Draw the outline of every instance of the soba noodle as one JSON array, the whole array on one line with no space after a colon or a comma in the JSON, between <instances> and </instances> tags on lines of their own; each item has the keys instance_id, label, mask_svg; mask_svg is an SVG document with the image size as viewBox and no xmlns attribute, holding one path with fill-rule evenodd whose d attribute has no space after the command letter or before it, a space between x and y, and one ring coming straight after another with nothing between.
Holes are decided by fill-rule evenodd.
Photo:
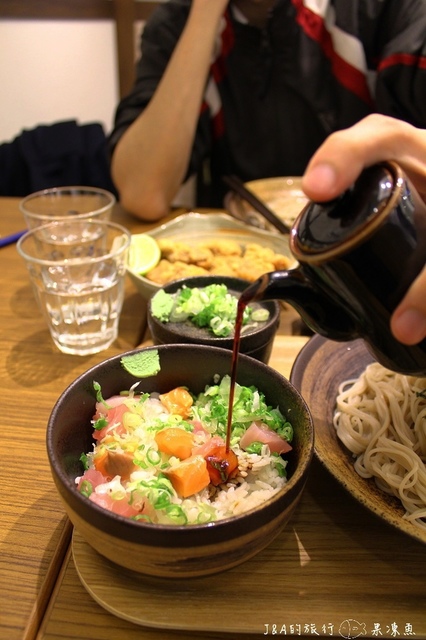
<instances>
[{"instance_id":1,"label":"soba noodle","mask_svg":"<svg viewBox=\"0 0 426 640\"><path fill-rule=\"evenodd\" d=\"M339 439L355 456L354 468L362 478L373 478L380 489L399 498L406 512L404 517L418 526L426 529L426 378L409 377L389 371L377 363L373 363L366 368L359 378L343 382L339 387L336 410L333 421Z\"/></svg>"}]
</instances>

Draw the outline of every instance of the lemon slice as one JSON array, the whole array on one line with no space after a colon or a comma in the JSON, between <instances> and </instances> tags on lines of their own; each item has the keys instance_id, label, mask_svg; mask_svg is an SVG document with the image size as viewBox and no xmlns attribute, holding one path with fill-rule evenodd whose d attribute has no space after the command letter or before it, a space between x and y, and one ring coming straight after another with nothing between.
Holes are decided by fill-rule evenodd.
<instances>
[{"instance_id":1,"label":"lemon slice","mask_svg":"<svg viewBox=\"0 0 426 640\"><path fill-rule=\"evenodd\" d=\"M156 241L151 235L141 233L143 234L134 234L131 239L128 257L128 267L134 272L141 275L146 273L157 265L161 257L161 251Z\"/></svg>"}]
</instances>

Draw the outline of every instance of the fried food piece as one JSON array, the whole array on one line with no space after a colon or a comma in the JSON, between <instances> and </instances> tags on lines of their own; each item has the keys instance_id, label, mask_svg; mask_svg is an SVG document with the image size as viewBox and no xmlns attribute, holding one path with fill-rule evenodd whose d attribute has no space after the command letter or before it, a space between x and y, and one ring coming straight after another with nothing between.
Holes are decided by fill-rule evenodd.
<instances>
[{"instance_id":1,"label":"fried food piece","mask_svg":"<svg viewBox=\"0 0 426 640\"><path fill-rule=\"evenodd\" d=\"M213 240L206 242L202 245L210 250L214 255L227 256L241 256L243 251L241 245L237 242L233 240Z\"/></svg>"},{"instance_id":2,"label":"fried food piece","mask_svg":"<svg viewBox=\"0 0 426 640\"><path fill-rule=\"evenodd\" d=\"M159 240L158 244L160 248L162 257L171 262L183 262L189 264L197 264L206 269L209 269L213 261L213 252L208 247L204 247L200 245L191 245L187 243L177 242L170 240Z\"/></svg>"},{"instance_id":3,"label":"fried food piece","mask_svg":"<svg viewBox=\"0 0 426 640\"><path fill-rule=\"evenodd\" d=\"M174 279L178 279L186 277L201 276L209 275L209 271L198 265L181 263L179 266L179 270L175 273Z\"/></svg>"},{"instance_id":4,"label":"fried food piece","mask_svg":"<svg viewBox=\"0 0 426 640\"><path fill-rule=\"evenodd\" d=\"M155 267L145 274L145 277L149 280L158 284L163 285L169 282L175 278L174 274L175 272L175 264L168 261L167 259L163 258L159 262Z\"/></svg>"},{"instance_id":5,"label":"fried food piece","mask_svg":"<svg viewBox=\"0 0 426 640\"><path fill-rule=\"evenodd\" d=\"M190 254L191 248L188 244L181 242L169 240L160 240L158 243L160 248L162 257L173 263L177 262L181 262L190 263Z\"/></svg>"},{"instance_id":6,"label":"fried food piece","mask_svg":"<svg viewBox=\"0 0 426 640\"><path fill-rule=\"evenodd\" d=\"M204 275L208 275L209 271L197 265L189 264L180 261L170 262L163 258L157 265L145 275L147 279L158 284L163 285L180 278Z\"/></svg>"},{"instance_id":7,"label":"fried food piece","mask_svg":"<svg viewBox=\"0 0 426 640\"><path fill-rule=\"evenodd\" d=\"M224 276L237 277L237 271L241 263L242 258L238 256L216 256L214 259L213 264L209 271L210 274L215 275L220 275Z\"/></svg>"},{"instance_id":8,"label":"fried food piece","mask_svg":"<svg viewBox=\"0 0 426 640\"><path fill-rule=\"evenodd\" d=\"M285 270L289 268L291 266L292 262L289 257L282 255L284 254L275 254L273 261L274 266L275 270Z\"/></svg>"},{"instance_id":9,"label":"fried food piece","mask_svg":"<svg viewBox=\"0 0 426 640\"><path fill-rule=\"evenodd\" d=\"M267 262L262 260L254 259L247 260L245 259L240 266L236 275L241 278L252 282L254 281L264 274L275 270L274 266L272 262Z\"/></svg>"},{"instance_id":10,"label":"fried food piece","mask_svg":"<svg viewBox=\"0 0 426 640\"><path fill-rule=\"evenodd\" d=\"M184 251L187 247L186 243L181 242L170 239L160 239L157 241L160 249L162 257L169 260L170 255L174 254L175 252Z\"/></svg>"},{"instance_id":11,"label":"fried food piece","mask_svg":"<svg viewBox=\"0 0 426 640\"><path fill-rule=\"evenodd\" d=\"M238 277L248 281L253 282L263 274L271 271L287 269L292 261L284 255L276 253L270 247L265 247L258 243L252 242L243 247L235 240L220 239L212 240L194 245L169 239L160 239L159 244L162 254L162 258L157 266L152 269L145 277L151 281L161 285L180 278L209 274Z\"/></svg>"},{"instance_id":12,"label":"fried food piece","mask_svg":"<svg viewBox=\"0 0 426 640\"><path fill-rule=\"evenodd\" d=\"M249 260L255 260L268 262L272 263L275 255L275 253L272 248L262 246L256 243L248 243L245 248L244 257Z\"/></svg>"},{"instance_id":13,"label":"fried food piece","mask_svg":"<svg viewBox=\"0 0 426 640\"><path fill-rule=\"evenodd\" d=\"M189 263L195 264L208 270L210 269L213 264L214 260L214 255L212 251L206 247L196 246L191 247Z\"/></svg>"}]
</instances>

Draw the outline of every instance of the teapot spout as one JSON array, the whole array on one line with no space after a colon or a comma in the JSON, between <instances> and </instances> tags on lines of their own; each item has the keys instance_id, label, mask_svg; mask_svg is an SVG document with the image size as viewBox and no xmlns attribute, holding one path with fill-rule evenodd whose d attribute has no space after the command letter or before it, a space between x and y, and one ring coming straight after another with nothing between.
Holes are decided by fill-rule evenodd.
<instances>
[{"instance_id":1,"label":"teapot spout","mask_svg":"<svg viewBox=\"0 0 426 640\"><path fill-rule=\"evenodd\" d=\"M265 274L246 288L239 299L245 305L255 301L276 300L285 301L293 307L312 331L332 340L343 341L351 340L359 337L355 318L352 318L349 312L341 302L331 298L328 293L310 280L299 267L286 271L276 271Z\"/></svg>"}]
</instances>

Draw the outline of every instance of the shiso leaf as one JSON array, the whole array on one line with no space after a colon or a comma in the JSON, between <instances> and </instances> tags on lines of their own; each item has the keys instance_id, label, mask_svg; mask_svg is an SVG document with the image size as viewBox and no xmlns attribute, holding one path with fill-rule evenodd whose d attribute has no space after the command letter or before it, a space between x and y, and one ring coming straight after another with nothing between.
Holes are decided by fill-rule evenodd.
<instances>
[{"instance_id":1,"label":"shiso leaf","mask_svg":"<svg viewBox=\"0 0 426 640\"><path fill-rule=\"evenodd\" d=\"M136 377L143 378L152 376L157 374L161 369L158 350L154 349L155 350L142 351L129 356L123 356L121 359L121 364L128 372Z\"/></svg>"}]
</instances>

